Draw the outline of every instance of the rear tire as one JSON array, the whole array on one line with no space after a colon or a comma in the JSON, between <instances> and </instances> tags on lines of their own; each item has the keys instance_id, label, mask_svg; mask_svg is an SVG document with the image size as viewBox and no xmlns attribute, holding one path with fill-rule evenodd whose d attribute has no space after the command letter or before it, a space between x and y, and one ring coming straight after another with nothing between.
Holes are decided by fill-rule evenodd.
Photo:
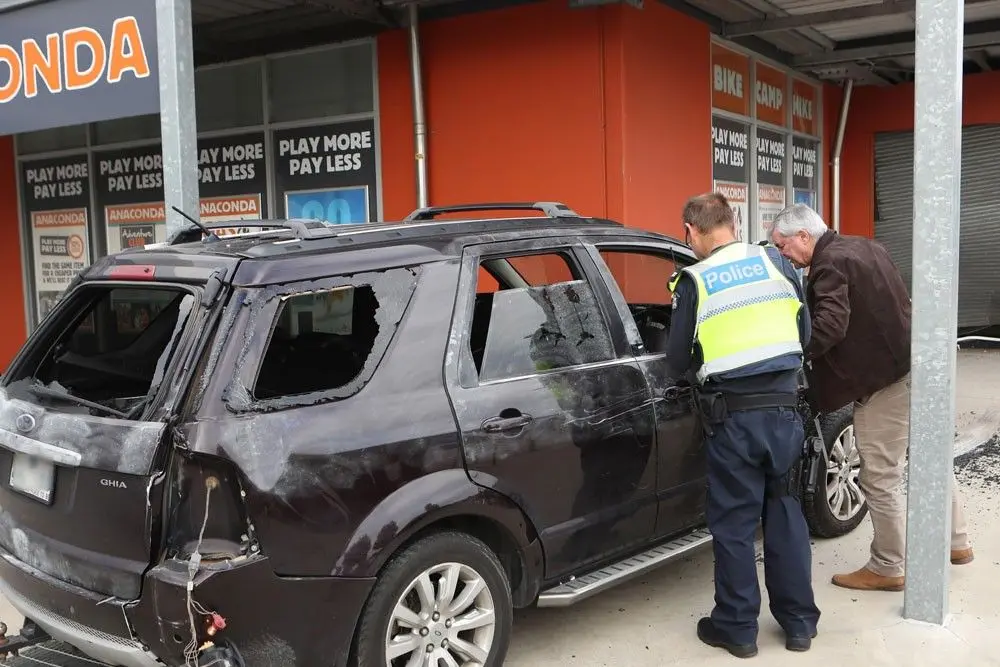
<instances>
[{"instance_id":1,"label":"rear tire","mask_svg":"<svg viewBox=\"0 0 1000 667\"><path fill-rule=\"evenodd\" d=\"M848 407L820 418L827 455L826 465L820 465L815 494L806 494L803 499L803 509L811 534L820 538L836 538L852 532L864 519L868 512L868 502L861 491L858 480L860 472L860 459L855 441L852 410Z\"/></svg>"},{"instance_id":2,"label":"rear tire","mask_svg":"<svg viewBox=\"0 0 1000 667\"><path fill-rule=\"evenodd\" d=\"M438 665L437 658L445 665L497 667L503 664L509 647L513 610L508 577L496 555L482 542L466 534L454 532L442 532L420 539L392 558L381 574L360 618L355 642L357 667L404 667L411 658L431 653L431 665Z\"/></svg>"}]
</instances>

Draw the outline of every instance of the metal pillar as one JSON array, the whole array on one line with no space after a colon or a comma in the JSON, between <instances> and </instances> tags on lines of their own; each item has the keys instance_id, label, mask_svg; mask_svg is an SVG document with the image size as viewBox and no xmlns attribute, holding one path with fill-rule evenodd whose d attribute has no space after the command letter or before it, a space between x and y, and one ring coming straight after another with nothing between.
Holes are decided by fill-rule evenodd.
<instances>
[{"instance_id":1,"label":"metal pillar","mask_svg":"<svg viewBox=\"0 0 1000 667\"><path fill-rule=\"evenodd\" d=\"M952 483L954 459L955 385L956 366L962 125L962 102L964 3L960 0L918 0L916 4L916 50L915 85L912 371L905 592L903 614L905 618L944 625L948 614Z\"/></svg>"},{"instance_id":2,"label":"metal pillar","mask_svg":"<svg viewBox=\"0 0 1000 667\"><path fill-rule=\"evenodd\" d=\"M841 162L843 142L854 84L854 78L849 78L846 83L837 127L833 157L833 186L832 190L833 222L833 229L839 233L841 229Z\"/></svg>"},{"instance_id":3,"label":"metal pillar","mask_svg":"<svg viewBox=\"0 0 1000 667\"><path fill-rule=\"evenodd\" d=\"M191 226L190 222L170 207L175 206L194 218L200 220L200 208L192 29L191 0L156 0L157 29L164 192L167 240L171 240L178 232Z\"/></svg>"},{"instance_id":4,"label":"metal pillar","mask_svg":"<svg viewBox=\"0 0 1000 667\"><path fill-rule=\"evenodd\" d=\"M416 3L412 3L408 7L410 56L411 66L411 80L413 103L415 146L417 199L417 207L422 208L428 206L427 149L427 130L426 126L419 26L419 9Z\"/></svg>"}]
</instances>

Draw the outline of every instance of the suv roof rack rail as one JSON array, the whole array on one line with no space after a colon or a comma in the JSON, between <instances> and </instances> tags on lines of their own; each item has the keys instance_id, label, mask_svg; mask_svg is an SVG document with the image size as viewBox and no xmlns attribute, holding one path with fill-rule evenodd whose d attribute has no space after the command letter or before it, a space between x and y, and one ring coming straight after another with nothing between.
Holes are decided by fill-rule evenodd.
<instances>
[{"instance_id":1,"label":"suv roof rack rail","mask_svg":"<svg viewBox=\"0 0 1000 667\"><path fill-rule=\"evenodd\" d=\"M318 220L291 219L286 222L285 226L291 230L296 238L302 240L316 238L333 237L339 235L338 229L339 225L332 224L328 224Z\"/></svg>"},{"instance_id":2,"label":"suv roof rack rail","mask_svg":"<svg viewBox=\"0 0 1000 667\"><path fill-rule=\"evenodd\" d=\"M285 222L281 221L263 220L234 220L230 221L204 224L202 225L209 229L221 229L241 227L250 228L287 228L290 226Z\"/></svg>"},{"instance_id":3,"label":"suv roof rack rail","mask_svg":"<svg viewBox=\"0 0 1000 667\"><path fill-rule=\"evenodd\" d=\"M498 210L537 210L552 218L569 217L580 218L579 214L560 202L496 202L492 203L464 204L445 206L435 206L418 208L404 218L404 222L409 222L430 220L441 214L447 213Z\"/></svg>"},{"instance_id":4,"label":"suv roof rack rail","mask_svg":"<svg viewBox=\"0 0 1000 667\"><path fill-rule=\"evenodd\" d=\"M290 230L296 238L303 240L336 236L338 232L335 225L328 225L318 220L290 219L284 221L262 220L244 220L207 224L203 226L210 230L236 228L253 228L265 230ZM203 232L200 228L192 227L176 235L169 245L174 245L202 240L211 241L221 240L222 239L202 239Z\"/></svg>"}]
</instances>

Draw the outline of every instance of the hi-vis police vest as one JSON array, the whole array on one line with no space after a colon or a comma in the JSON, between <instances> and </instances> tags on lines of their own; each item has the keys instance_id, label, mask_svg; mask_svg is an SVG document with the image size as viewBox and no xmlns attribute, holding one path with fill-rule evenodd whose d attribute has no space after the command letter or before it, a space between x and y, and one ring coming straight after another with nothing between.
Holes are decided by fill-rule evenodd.
<instances>
[{"instance_id":1,"label":"hi-vis police vest","mask_svg":"<svg viewBox=\"0 0 1000 667\"><path fill-rule=\"evenodd\" d=\"M790 354L802 354L797 317L801 305L793 286L769 257L763 247L741 243L733 243L717 251L704 260L679 272L669 284L672 292L683 273L690 274L697 286L697 318L694 340L701 347L703 364L696 375L700 383L720 374Z\"/></svg>"}]
</instances>

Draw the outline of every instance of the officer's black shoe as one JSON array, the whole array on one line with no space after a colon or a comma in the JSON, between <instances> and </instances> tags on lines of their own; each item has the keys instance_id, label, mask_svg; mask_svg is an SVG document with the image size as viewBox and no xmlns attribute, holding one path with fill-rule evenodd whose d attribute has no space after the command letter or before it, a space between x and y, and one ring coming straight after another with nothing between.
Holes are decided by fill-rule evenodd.
<instances>
[{"instance_id":1,"label":"officer's black shoe","mask_svg":"<svg viewBox=\"0 0 1000 667\"><path fill-rule=\"evenodd\" d=\"M790 635L786 636L786 649L790 651L799 652L803 652L808 651L811 647L811 640L817 636L817 632L815 630L811 636L796 635Z\"/></svg>"},{"instance_id":2,"label":"officer's black shoe","mask_svg":"<svg viewBox=\"0 0 1000 667\"><path fill-rule=\"evenodd\" d=\"M735 644L727 641L715 626L710 617L704 617L699 620L697 626L697 634L699 639L704 643L715 648L722 648L726 650L732 655L739 658L750 658L756 656L758 652L758 648L756 643L744 644Z\"/></svg>"}]
</instances>

